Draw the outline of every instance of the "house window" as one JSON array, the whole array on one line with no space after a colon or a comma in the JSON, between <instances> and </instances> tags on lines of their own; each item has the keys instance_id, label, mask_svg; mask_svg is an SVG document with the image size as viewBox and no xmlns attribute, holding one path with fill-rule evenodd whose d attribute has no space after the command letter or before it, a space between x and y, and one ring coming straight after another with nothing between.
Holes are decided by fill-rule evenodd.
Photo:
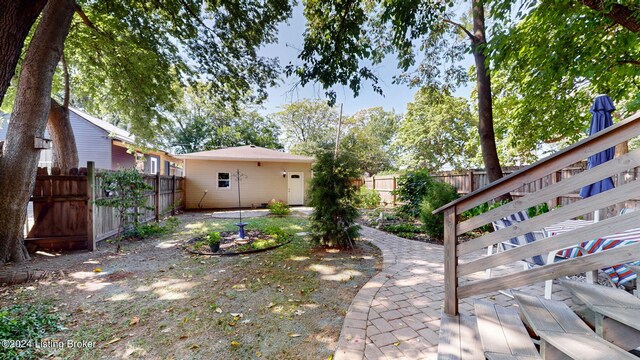
<instances>
[{"instance_id":1,"label":"house window","mask_svg":"<svg viewBox=\"0 0 640 360\"><path fill-rule=\"evenodd\" d=\"M150 160L150 170L151 174L156 174L158 171L158 159L154 157L151 157Z\"/></svg>"},{"instance_id":2,"label":"house window","mask_svg":"<svg viewBox=\"0 0 640 360\"><path fill-rule=\"evenodd\" d=\"M217 188L223 188L221 189L230 188L230 173L226 172L219 172L221 173L217 173Z\"/></svg>"}]
</instances>

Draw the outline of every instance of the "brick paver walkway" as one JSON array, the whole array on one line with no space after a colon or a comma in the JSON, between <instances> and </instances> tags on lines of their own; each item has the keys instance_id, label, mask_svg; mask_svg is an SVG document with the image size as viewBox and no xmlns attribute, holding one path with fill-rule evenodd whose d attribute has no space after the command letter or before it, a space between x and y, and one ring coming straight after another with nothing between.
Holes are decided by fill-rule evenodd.
<instances>
[{"instance_id":1,"label":"brick paver walkway","mask_svg":"<svg viewBox=\"0 0 640 360\"><path fill-rule=\"evenodd\" d=\"M344 322L334 359L435 359L437 355L438 333L444 294L443 251L442 246L403 239L375 229L363 227L360 235L382 249L384 268L363 287L352 301ZM498 292L475 298L487 298L504 306L512 306L513 302L511 298ZM459 307L461 313L472 314L473 299L463 299ZM527 292L542 295L544 283L524 287ZM495 276L504 271L513 271L522 266L517 263L494 271ZM568 295L555 286L554 299L570 299ZM482 256L484 252L480 251L460 260L465 261ZM484 274L474 274L476 276L460 280L460 284L475 279L483 278Z\"/></svg>"}]
</instances>

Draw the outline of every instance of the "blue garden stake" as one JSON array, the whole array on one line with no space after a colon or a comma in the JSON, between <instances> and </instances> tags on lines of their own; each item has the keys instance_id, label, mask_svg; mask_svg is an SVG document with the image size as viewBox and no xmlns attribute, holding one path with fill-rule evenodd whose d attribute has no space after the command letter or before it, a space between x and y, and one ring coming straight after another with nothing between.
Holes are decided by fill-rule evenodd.
<instances>
[{"instance_id":1,"label":"blue garden stake","mask_svg":"<svg viewBox=\"0 0 640 360\"><path fill-rule=\"evenodd\" d=\"M240 182L241 176L244 176L244 174L241 175L241 174L238 168L237 170L236 177L237 177L238 199L239 218L239 222L235 224L235 225L239 227L239 239L243 239L245 238L245 234L244 227L248 224L243 222L242 221L241 198L240 187Z\"/></svg>"}]
</instances>

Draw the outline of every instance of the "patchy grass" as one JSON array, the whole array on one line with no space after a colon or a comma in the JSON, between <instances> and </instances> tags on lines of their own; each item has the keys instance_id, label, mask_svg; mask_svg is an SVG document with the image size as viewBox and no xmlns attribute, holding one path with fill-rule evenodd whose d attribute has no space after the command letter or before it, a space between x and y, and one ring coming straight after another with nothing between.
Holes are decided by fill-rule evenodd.
<instances>
[{"instance_id":1,"label":"patchy grass","mask_svg":"<svg viewBox=\"0 0 640 360\"><path fill-rule=\"evenodd\" d=\"M177 247L186 240L209 231L227 231L235 229L235 220L213 219L204 214L186 214L180 217L182 223L176 233L155 239L126 243L122 254L114 254L114 245L102 244L97 253L81 253L36 260L43 268L60 268L70 272L67 278L10 287L0 291L0 306L9 306L17 302L36 303L46 298L66 315L65 326L69 329L53 334L57 339L96 342L96 348L69 347L47 350L44 354L69 359L130 358L159 359L209 359L213 358L240 359L262 358L271 359L326 359L335 349L344 317L351 301L359 288L382 267L379 251L367 243L359 243L356 250L344 251L316 247L305 238L297 236L289 244L271 251L245 256L222 258L188 255ZM247 230L277 226L294 233L306 231L307 218L296 217L274 218L249 218Z\"/></svg>"}]
</instances>

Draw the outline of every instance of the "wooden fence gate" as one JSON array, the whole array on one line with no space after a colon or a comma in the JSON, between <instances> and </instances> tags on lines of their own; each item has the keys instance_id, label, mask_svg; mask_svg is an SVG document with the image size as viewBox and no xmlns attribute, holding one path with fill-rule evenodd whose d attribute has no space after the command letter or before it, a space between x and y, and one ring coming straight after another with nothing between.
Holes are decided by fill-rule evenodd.
<instances>
[{"instance_id":1,"label":"wooden fence gate","mask_svg":"<svg viewBox=\"0 0 640 360\"><path fill-rule=\"evenodd\" d=\"M70 250L87 249L87 205L88 201L87 192L87 168L73 169L67 174L60 174L59 170L53 169L51 176L47 172L47 168L39 168L31 201L33 205L33 225L27 235L25 242L30 251L40 248L63 250Z\"/></svg>"},{"instance_id":2,"label":"wooden fence gate","mask_svg":"<svg viewBox=\"0 0 640 360\"><path fill-rule=\"evenodd\" d=\"M87 168L73 169L67 174L62 174L54 167L50 176L45 168L39 168L31 201L33 205L33 217L28 215L26 225L28 229L25 239L25 244L30 252L38 250L94 250L97 242L108 238L116 234L119 224L116 211L111 208L95 206L94 200L108 196L102 188L101 173L108 170L96 172L93 162L89 162ZM144 174L144 181L153 188L146 193L147 204L153 208L142 216L142 222L153 220L157 221L164 215L170 213L174 215L176 210L183 208L184 192L184 177L153 175Z\"/></svg>"}]
</instances>

